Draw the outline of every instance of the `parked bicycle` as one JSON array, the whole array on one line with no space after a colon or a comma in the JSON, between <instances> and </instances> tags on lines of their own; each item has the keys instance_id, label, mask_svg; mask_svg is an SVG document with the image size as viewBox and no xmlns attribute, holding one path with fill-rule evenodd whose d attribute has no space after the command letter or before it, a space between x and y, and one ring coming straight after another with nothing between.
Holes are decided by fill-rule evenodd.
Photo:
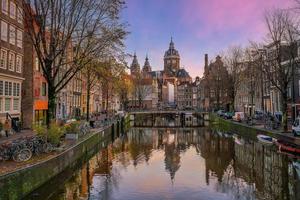
<instances>
[{"instance_id":1,"label":"parked bicycle","mask_svg":"<svg viewBox=\"0 0 300 200\"><path fill-rule=\"evenodd\" d=\"M9 160L13 160L17 162L28 161L32 156L32 151L28 148L24 142L14 141L11 142L2 144L0 148L0 160L6 161Z\"/></svg>"},{"instance_id":2,"label":"parked bicycle","mask_svg":"<svg viewBox=\"0 0 300 200\"><path fill-rule=\"evenodd\" d=\"M85 122L79 125L79 131L81 135L85 135L90 132L90 127L89 123Z\"/></svg>"},{"instance_id":3,"label":"parked bicycle","mask_svg":"<svg viewBox=\"0 0 300 200\"><path fill-rule=\"evenodd\" d=\"M44 138L37 136L33 136L35 137L30 137L22 138L9 142L5 143L0 146L0 160L6 161L9 160L13 160L17 162L22 162L30 160L33 154L38 155L42 153L48 153L52 151L53 151L53 147L51 143L47 142Z\"/></svg>"}]
</instances>

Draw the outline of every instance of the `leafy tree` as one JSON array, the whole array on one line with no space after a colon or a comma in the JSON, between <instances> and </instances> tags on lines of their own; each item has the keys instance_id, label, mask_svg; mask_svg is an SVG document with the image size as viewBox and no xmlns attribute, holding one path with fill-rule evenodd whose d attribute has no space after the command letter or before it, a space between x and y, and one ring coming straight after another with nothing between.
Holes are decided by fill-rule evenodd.
<instances>
[{"instance_id":1,"label":"leafy tree","mask_svg":"<svg viewBox=\"0 0 300 200\"><path fill-rule=\"evenodd\" d=\"M41 0L23 0L26 34L30 39L38 57L42 71L48 83L48 97L47 126L50 120L55 117L55 104L56 96L68 83L73 77L96 57L101 57L103 53L108 49L117 49L123 46L122 42L127 33L125 30L125 24L121 22L119 16L120 12L124 6L123 0L55 0L48 1Z\"/></svg>"}]
</instances>

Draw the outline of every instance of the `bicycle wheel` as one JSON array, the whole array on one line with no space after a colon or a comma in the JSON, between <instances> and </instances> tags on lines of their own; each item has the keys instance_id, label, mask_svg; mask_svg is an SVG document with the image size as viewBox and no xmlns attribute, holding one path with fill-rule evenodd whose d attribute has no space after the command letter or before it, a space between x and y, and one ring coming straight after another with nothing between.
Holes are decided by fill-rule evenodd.
<instances>
[{"instance_id":1,"label":"bicycle wheel","mask_svg":"<svg viewBox=\"0 0 300 200\"><path fill-rule=\"evenodd\" d=\"M34 142L30 141L26 143L26 147L30 149L32 152L34 149Z\"/></svg>"},{"instance_id":2,"label":"bicycle wheel","mask_svg":"<svg viewBox=\"0 0 300 200\"><path fill-rule=\"evenodd\" d=\"M45 153L49 153L53 151L53 147L51 143L47 143L43 144L43 149Z\"/></svg>"},{"instance_id":3,"label":"bicycle wheel","mask_svg":"<svg viewBox=\"0 0 300 200\"><path fill-rule=\"evenodd\" d=\"M34 151L36 155L39 155L44 152L44 144L39 144L35 147L35 151Z\"/></svg>"},{"instance_id":4,"label":"bicycle wheel","mask_svg":"<svg viewBox=\"0 0 300 200\"><path fill-rule=\"evenodd\" d=\"M30 158L31 160L32 155L32 151L30 150L31 149L26 148L22 149L19 151L15 153L14 152L13 159L16 162L24 162L29 160Z\"/></svg>"}]
</instances>

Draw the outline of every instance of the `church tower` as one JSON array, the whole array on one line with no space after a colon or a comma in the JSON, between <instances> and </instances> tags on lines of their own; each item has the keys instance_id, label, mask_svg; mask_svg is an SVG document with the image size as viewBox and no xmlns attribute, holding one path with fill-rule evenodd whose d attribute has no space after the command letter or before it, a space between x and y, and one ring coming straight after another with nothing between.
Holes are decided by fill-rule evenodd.
<instances>
[{"instance_id":1,"label":"church tower","mask_svg":"<svg viewBox=\"0 0 300 200\"><path fill-rule=\"evenodd\" d=\"M131 76L132 75L136 75L140 73L140 66L137 59L136 53L134 53L134 55L132 63L130 67Z\"/></svg>"},{"instance_id":2,"label":"church tower","mask_svg":"<svg viewBox=\"0 0 300 200\"><path fill-rule=\"evenodd\" d=\"M164 71L167 75L171 76L175 76L180 67L180 57L178 51L175 49L174 44L172 39L172 37L169 45L169 49L165 52L164 59Z\"/></svg>"},{"instance_id":3,"label":"church tower","mask_svg":"<svg viewBox=\"0 0 300 200\"><path fill-rule=\"evenodd\" d=\"M148 56L146 56L144 65L142 71L143 73L147 73L151 72L151 67L149 61Z\"/></svg>"}]
</instances>

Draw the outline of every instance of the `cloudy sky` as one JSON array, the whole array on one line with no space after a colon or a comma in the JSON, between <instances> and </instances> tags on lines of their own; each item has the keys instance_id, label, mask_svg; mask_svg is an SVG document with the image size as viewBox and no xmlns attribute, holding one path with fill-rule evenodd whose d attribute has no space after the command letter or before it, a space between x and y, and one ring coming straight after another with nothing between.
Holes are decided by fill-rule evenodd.
<instances>
[{"instance_id":1,"label":"cloudy sky","mask_svg":"<svg viewBox=\"0 0 300 200\"><path fill-rule=\"evenodd\" d=\"M163 56L168 47L172 35L175 47L179 52L181 57L181 66L188 70L192 77L198 76L202 76L204 61L204 54L208 52L210 60L215 58L217 54L225 50L228 46L237 44L246 45L249 40L261 41L265 34L265 30L263 16L265 11L274 8L288 8L294 5L294 0L127 0L126 7L122 15L129 24L129 31L131 32L126 41L126 52L132 54L136 51L140 65L144 64L145 56L147 53L153 70L163 69ZM132 63L130 58L129 63Z\"/></svg>"}]
</instances>

